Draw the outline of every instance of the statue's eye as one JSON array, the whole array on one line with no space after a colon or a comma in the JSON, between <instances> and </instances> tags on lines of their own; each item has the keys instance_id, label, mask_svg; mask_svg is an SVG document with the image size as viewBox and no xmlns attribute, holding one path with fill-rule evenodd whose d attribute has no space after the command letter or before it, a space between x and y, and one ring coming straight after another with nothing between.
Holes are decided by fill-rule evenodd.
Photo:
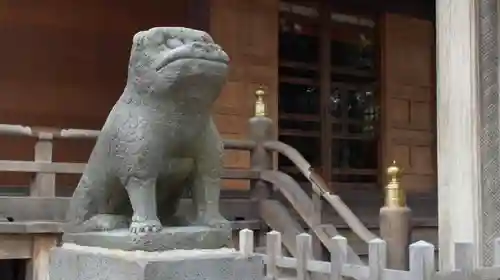
<instances>
[{"instance_id":1,"label":"statue's eye","mask_svg":"<svg viewBox=\"0 0 500 280\"><path fill-rule=\"evenodd\" d=\"M179 47L183 45L183 43L180 39L176 38L172 38L167 40L166 44L168 48L173 49Z\"/></svg>"},{"instance_id":2,"label":"statue's eye","mask_svg":"<svg viewBox=\"0 0 500 280\"><path fill-rule=\"evenodd\" d=\"M201 36L202 41L206 43L210 43L211 41L210 37L207 35L202 35L202 38Z\"/></svg>"}]
</instances>

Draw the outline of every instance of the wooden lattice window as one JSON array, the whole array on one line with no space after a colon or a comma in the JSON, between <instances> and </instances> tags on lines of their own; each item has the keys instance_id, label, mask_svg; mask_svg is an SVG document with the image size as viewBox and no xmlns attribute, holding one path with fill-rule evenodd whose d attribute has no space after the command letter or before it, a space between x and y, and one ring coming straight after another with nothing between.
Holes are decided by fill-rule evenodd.
<instances>
[{"instance_id":1,"label":"wooden lattice window","mask_svg":"<svg viewBox=\"0 0 500 280\"><path fill-rule=\"evenodd\" d=\"M286 2L281 4L279 47L280 64L279 73L279 134L280 140L297 148L316 169L320 169L323 176L329 180L333 188L346 187L375 187L378 181L378 86L376 32L375 17L353 15L337 12L328 7L312 4L306 5ZM284 158L280 158L279 163L280 169L301 180L292 164Z\"/></svg>"}]
</instances>

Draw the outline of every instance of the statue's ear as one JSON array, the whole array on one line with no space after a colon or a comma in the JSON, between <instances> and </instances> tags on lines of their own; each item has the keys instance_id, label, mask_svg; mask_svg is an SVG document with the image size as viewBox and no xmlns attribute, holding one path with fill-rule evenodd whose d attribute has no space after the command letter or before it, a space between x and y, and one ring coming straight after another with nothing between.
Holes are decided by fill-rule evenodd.
<instances>
[{"instance_id":1,"label":"statue's ear","mask_svg":"<svg viewBox=\"0 0 500 280\"><path fill-rule=\"evenodd\" d=\"M144 31L138 31L133 37L133 47L140 46L144 43L145 33Z\"/></svg>"}]
</instances>

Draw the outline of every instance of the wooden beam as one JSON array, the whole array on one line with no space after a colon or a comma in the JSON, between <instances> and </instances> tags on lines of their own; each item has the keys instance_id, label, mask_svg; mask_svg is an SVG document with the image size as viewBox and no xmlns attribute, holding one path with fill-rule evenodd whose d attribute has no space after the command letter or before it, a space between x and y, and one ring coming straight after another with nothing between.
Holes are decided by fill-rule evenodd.
<instances>
[{"instance_id":1,"label":"wooden beam","mask_svg":"<svg viewBox=\"0 0 500 280\"><path fill-rule=\"evenodd\" d=\"M0 234L0 259L27 259L31 258L32 254L32 237L28 235L6 234Z\"/></svg>"}]
</instances>

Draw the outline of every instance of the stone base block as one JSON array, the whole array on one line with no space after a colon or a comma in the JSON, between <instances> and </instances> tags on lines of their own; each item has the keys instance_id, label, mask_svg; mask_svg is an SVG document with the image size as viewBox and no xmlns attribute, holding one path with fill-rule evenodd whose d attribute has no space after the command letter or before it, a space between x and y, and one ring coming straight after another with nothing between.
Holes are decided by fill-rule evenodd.
<instances>
[{"instance_id":1,"label":"stone base block","mask_svg":"<svg viewBox=\"0 0 500 280\"><path fill-rule=\"evenodd\" d=\"M86 246L133 251L137 250L154 252L157 251L164 251L176 249L216 249L226 247L232 247L232 233L230 228L226 229L220 229L201 226L190 226L186 227L168 227L157 233L150 233L141 235L137 235L129 233L128 229L124 229L102 232L69 233L63 234L63 243L73 243L77 245Z\"/></svg>"},{"instance_id":2,"label":"stone base block","mask_svg":"<svg viewBox=\"0 0 500 280\"><path fill-rule=\"evenodd\" d=\"M162 252L127 251L82 246L71 244L65 244L61 247L51 250L49 280L165 280L169 279L178 280L263 280L264 263L261 256L243 257L240 253L232 249L198 250L174 250Z\"/></svg>"}]
</instances>

